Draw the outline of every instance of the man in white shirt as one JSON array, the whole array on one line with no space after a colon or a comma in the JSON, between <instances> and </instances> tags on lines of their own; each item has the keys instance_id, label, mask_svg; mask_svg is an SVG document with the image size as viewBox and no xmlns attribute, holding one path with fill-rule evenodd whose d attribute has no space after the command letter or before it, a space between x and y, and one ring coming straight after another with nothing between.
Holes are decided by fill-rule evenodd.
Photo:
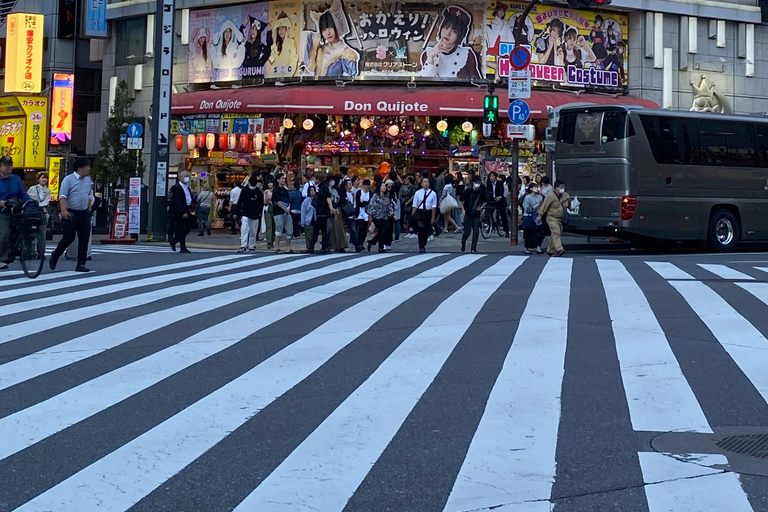
<instances>
[{"instance_id":1,"label":"man in white shirt","mask_svg":"<svg viewBox=\"0 0 768 512\"><path fill-rule=\"evenodd\" d=\"M318 186L316 182L314 175L311 179L307 181L302 188L302 199L306 198L308 196L310 187L316 189L314 190L318 191Z\"/></svg>"},{"instance_id":2,"label":"man in white shirt","mask_svg":"<svg viewBox=\"0 0 768 512\"><path fill-rule=\"evenodd\" d=\"M229 198L230 202L231 222L231 234L238 234L238 217L236 213L238 210L237 205L239 201L240 195L242 190L239 185L240 184L236 183L230 192Z\"/></svg>"},{"instance_id":3,"label":"man in white shirt","mask_svg":"<svg viewBox=\"0 0 768 512\"><path fill-rule=\"evenodd\" d=\"M426 247L430 232L431 227L435 220L437 204L437 195L434 191L430 189L430 182L428 178L423 178L421 183L422 188L415 193L413 200L412 219L414 219L416 224L416 229L418 234L419 252L426 253Z\"/></svg>"}]
</instances>

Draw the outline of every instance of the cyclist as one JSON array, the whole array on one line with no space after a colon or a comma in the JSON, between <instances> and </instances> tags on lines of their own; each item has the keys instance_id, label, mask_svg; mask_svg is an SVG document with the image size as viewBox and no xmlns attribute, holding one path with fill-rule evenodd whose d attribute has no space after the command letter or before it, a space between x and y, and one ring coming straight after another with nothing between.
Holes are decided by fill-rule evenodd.
<instances>
[{"instance_id":1,"label":"cyclist","mask_svg":"<svg viewBox=\"0 0 768 512\"><path fill-rule=\"evenodd\" d=\"M20 178L12 173L13 167L13 160L9 155L5 155L0 158L0 270L6 270L11 260L11 245L10 241L11 227L11 204L16 201L21 202L30 201L31 199L24 189L23 184Z\"/></svg>"}]
</instances>

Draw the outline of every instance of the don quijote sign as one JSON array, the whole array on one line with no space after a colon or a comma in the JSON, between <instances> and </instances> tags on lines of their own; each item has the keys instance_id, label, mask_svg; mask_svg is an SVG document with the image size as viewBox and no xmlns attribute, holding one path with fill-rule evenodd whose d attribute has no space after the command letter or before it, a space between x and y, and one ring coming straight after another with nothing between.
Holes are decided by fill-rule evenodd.
<instances>
[{"instance_id":1,"label":"don quijote sign","mask_svg":"<svg viewBox=\"0 0 768 512\"><path fill-rule=\"evenodd\" d=\"M418 102L411 102L397 101L393 102L381 101L375 103L357 102L347 100L344 103L344 112L366 114L370 113L393 114L399 114L412 113L416 114L428 112L429 108L429 104Z\"/></svg>"},{"instance_id":2,"label":"don quijote sign","mask_svg":"<svg viewBox=\"0 0 768 512\"><path fill-rule=\"evenodd\" d=\"M242 105L242 102L238 100L224 100L210 101L202 100L200 104L200 110L209 110L226 111L240 109Z\"/></svg>"}]
</instances>

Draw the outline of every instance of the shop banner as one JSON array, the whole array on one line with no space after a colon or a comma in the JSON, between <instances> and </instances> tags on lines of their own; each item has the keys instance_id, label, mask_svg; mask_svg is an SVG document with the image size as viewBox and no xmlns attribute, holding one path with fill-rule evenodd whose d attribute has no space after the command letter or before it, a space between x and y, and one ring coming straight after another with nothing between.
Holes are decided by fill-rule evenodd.
<instances>
[{"instance_id":1,"label":"shop banner","mask_svg":"<svg viewBox=\"0 0 768 512\"><path fill-rule=\"evenodd\" d=\"M48 128L47 122L48 98L33 96L17 97L7 97L0 99L0 154L12 156L15 168L46 169L46 147Z\"/></svg>"},{"instance_id":2,"label":"shop banner","mask_svg":"<svg viewBox=\"0 0 768 512\"><path fill-rule=\"evenodd\" d=\"M628 84L628 63L627 54L628 18L615 13L573 10L555 6L537 5L523 24L523 42L531 51L532 57L529 69L532 79L540 84L555 84L566 87L613 90L623 90ZM514 46L513 28L523 7L519 5L509 7L505 4L493 2L489 10L489 19L485 28L485 43L487 47L486 73L490 76L508 77L510 72L509 54Z\"/></svg>"},{"instance_id":3,"label":"shop banner","mask_svg":"<svg viewBox=\"0 0 768 512\"><path fill-rule=\"evenodd\" d=\"M74 81L74 74L53 73L53 85L51 113L51 134L50 141L51 145L59 145L71 143L72 133L72 124Z\"/></svg>"},{"instance_id":4,"label":"shop banner","mask_svg":"<svg viewBox=\"0 0 768 512\"><path fill-rule=\"evenodd\" d=\"M42 86L43 30L44 16L40 14L15 13L7 15L6 26L7 37L6 48L5 83L4 88L5 92L40 93Z\"/></svg>"},{"instance_id":5,"label":"shop banner","mask_svg":"<svg viewBox=\"0 0 768 512\"><path fill-rule=\"evenodd\" d=\"M49 188L51 192L51 200L57 200L60 186L60 177L61 165L63 158L53 156L49 158L48 172L49 182Z\"/></svg>"}]
</instances>

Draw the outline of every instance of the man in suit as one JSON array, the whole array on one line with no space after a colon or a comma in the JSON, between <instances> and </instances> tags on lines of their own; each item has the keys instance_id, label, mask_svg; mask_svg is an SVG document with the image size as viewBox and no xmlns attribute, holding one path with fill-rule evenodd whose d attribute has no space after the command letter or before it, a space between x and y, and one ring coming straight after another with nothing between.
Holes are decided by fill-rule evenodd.
<instances>
[{"instance_id":1,"label":"man in suit","mask_svg":"<svg viewBox=\"0 0 768 512\"><path fill-rule=\"evenodd\" d=\"M489 173L487 184L486 185L489 195L489 204L495 204L495 208L497 209L503 228L507 235L505 236L509 237L509 226L506 208L506 201L504 197L504 186L502 182L498 180L498 174L494 171Z\"/></svg>"},{"instance_id":2,"label":"man in suit","mask_svg":"<svg viewBox=\"0 0 768 512\"><path fill-rule=\"evenodd\" d=\"M190 215L190 210L192 202L192 195L189 184L190 182L190 175L189 171L181 171L178 175L178 182L171 189L170 212L175 225L175 232L173 238L168 239L172 249L175 253L177 242L180 246L180 253L190 253L186 246L186 237L189 231Z\"/></svg>"}]
</instances>

